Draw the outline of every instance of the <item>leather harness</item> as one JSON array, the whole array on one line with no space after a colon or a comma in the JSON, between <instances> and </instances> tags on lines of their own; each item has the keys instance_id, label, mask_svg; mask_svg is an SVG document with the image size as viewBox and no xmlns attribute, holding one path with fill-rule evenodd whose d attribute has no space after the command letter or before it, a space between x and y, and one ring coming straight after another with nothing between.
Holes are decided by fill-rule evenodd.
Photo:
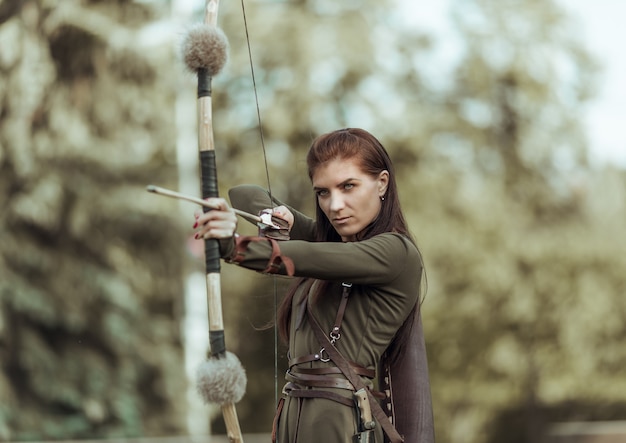
<instances>
[{"instance_id":1,"label":"leather harness","mask_svg":"<svg viewBox=\"0 0 626 443\"><path fill-rule=\"evenodd\" d=\"M318 353L301 356L289 360L289 368L285 377L288 382L283 389L283 395L300 398L325 398L342 404L351 407L355 406L354 400L332 391L311 388L336 388L348 390L353 392L366 386L359 376L363 376L373 380L376 376L376 370L365 368L353 362L348 361L339 352L333 343L341 337L341 325L352 285L348 283L343 283L343 292L332 331L326 335L312 313L310 298L305 290L305 300L303 308L306 312L310 324L320 344L321 348ZM373 413L389 439L393 443L400 443L404 441L378 403L378 399L387 397L384 393L373 391L367 388L370 405ZM276 434L278 421L284 402L284 396L279 402L274 422L272 440L276 442ZM335 366L312 368L305 368L298 366L304 363L319 362L332 362ZM346 378L335 376L343 374ZM303 317L302 312L298 317Z\"/></svg>"}]
</instances>

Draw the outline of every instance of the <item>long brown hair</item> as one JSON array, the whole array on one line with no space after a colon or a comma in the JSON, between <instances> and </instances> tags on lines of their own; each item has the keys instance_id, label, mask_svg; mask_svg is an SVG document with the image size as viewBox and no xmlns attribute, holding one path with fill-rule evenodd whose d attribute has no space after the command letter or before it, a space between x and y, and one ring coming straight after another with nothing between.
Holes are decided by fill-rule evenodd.
<instances>
[{"instance_id":1,"label":"long brown hair","mask_svg":"<svg viewBox=\"0 0 626 443\"><path fill-rule=\"evenodd\" d=\"M384 170L389 171L389 181L380 212L374 221L356 236L358 240L364 240L385 232L394 232L402 234L415 243L408 229L406 221L401 209L393 165L387 152L378 139L365 130L356 128L346 128L323 134L314 140L309 150L306 158L309 176L311 180L318 167L334 159L358 159L361 169L375 178ZM299 279L290 289L279 306L277 317L277 325L280 337L287 344L289 335L292 301L298 286L303 283L305 279ZM334 229L318 203L316 203L316 241L325 242L341 242L341 237ZM323 292L327 285L321 284L318 289L316 296ZM413 321L406 321L401 330L411 326ZM402 341L403 333L399 333L396 341ZM409 317L415 317L417 306Z\"/></svg>"}]
</instances>

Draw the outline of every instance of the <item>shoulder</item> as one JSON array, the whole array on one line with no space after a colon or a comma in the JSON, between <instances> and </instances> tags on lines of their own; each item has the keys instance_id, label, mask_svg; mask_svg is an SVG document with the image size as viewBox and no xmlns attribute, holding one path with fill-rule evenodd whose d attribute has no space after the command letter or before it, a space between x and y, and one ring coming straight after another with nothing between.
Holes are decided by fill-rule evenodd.
<instances>
[{"instance_id":1,"label":"shoulder","mask_svg":"<svg viewBox=\"0 0 626 443\"><path fill-rule=\"evenodd\" d=\"M398 265L400 265L404 262L416 263L421 266L421 255L415 243L408 236L398 233L391 232L377 235L362 242L370 243L379 253Z\"/></svg>"},{"instance_id":2,"label":"shoulder","mask_svg":"<svg viewBox=\"0 0 626 443\"><path fill-rule=\"evenodd\" d=\"M405 235L394 232L385 233L379 234L369 239L358 242L366 244L369 243L381 245L384 245L399 253L414 254L419 252L417 247L411 239Z\"/></svg>"}]
</instances>

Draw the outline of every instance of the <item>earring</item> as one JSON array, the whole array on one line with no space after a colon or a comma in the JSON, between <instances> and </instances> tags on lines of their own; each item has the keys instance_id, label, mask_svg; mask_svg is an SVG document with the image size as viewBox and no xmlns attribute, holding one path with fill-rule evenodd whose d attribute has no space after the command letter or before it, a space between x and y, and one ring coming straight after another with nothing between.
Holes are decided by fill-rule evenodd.
<instances>
[{"instance_id":1,"label":"earring","mask_svg":"<svg viewBox=\"0 0 626 443\"><path fill-rule=\"evenodd\" d=\"M384 201L386 199L384 198L386 197L382 196L380 197L381 201Z\"/></svg>"}]
</instances>

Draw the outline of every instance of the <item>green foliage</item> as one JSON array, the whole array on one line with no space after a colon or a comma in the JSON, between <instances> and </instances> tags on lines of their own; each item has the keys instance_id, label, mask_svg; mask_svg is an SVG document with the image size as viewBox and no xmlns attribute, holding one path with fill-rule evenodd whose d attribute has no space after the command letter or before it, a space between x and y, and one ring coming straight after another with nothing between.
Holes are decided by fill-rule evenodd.
<instances>
[{"instance_id":1,"label":"green foliage","mask_svg":"<svg viewBox=\"0 0 626 443\"><path fill-rule=\"evenodd\" d=\"M150 17L149 10L128 2L88 8L77 2L66 2L57 9L44 2L25 2L0 24L3 48L14 47L20 51L4 51L0 60L0 99L2 109L0 129L0 193L3 203L0 224L0 439L20 440L155 435L181 432L185 423L183 399L177 395L183 387L179 322L184 257L182 228L166 211L170 208L145 195L145 185L154 180L171 184L177 171L169 159L172 155L171 92L157 68L167 51L146 56L131 44L132 28ZM127 39L121 50L114 41L119 37Z\"/></svg>"},{"instance_id":2,"label":"green foliage","mask_svg":"<svg viewBox=\"0 0 626 443\"><path fill-rule=\"evenodd\" d=\"M618 252L624 247L617 225L608 230L596 226L583 214L562 215L551 222L539 221L525 208L494 189L482 187L479 199L468 200L466 204L432 202L427 205L439 205L420 213L418 231L429 272L430 290L424 306L436 411L440 428L439 436L446 441L486 441L495 420L509 408L515 407L525 413L571 405L562 412L560 419L611 419L610 407L604 417L592 414L592 409L580 406L603 401L618 407L621 400L616 389L624 384L616 365L622 365L626 356L617 344L626 331L623 326L624 311L619 302L626 281L617 270L625 265ZM464 193L463 186L450 190L448 201ZM530 423L518 423L517 433L525 434ZM549 424L547 416L538 432L543 432Z\"/></svg>"}]
</instances>

